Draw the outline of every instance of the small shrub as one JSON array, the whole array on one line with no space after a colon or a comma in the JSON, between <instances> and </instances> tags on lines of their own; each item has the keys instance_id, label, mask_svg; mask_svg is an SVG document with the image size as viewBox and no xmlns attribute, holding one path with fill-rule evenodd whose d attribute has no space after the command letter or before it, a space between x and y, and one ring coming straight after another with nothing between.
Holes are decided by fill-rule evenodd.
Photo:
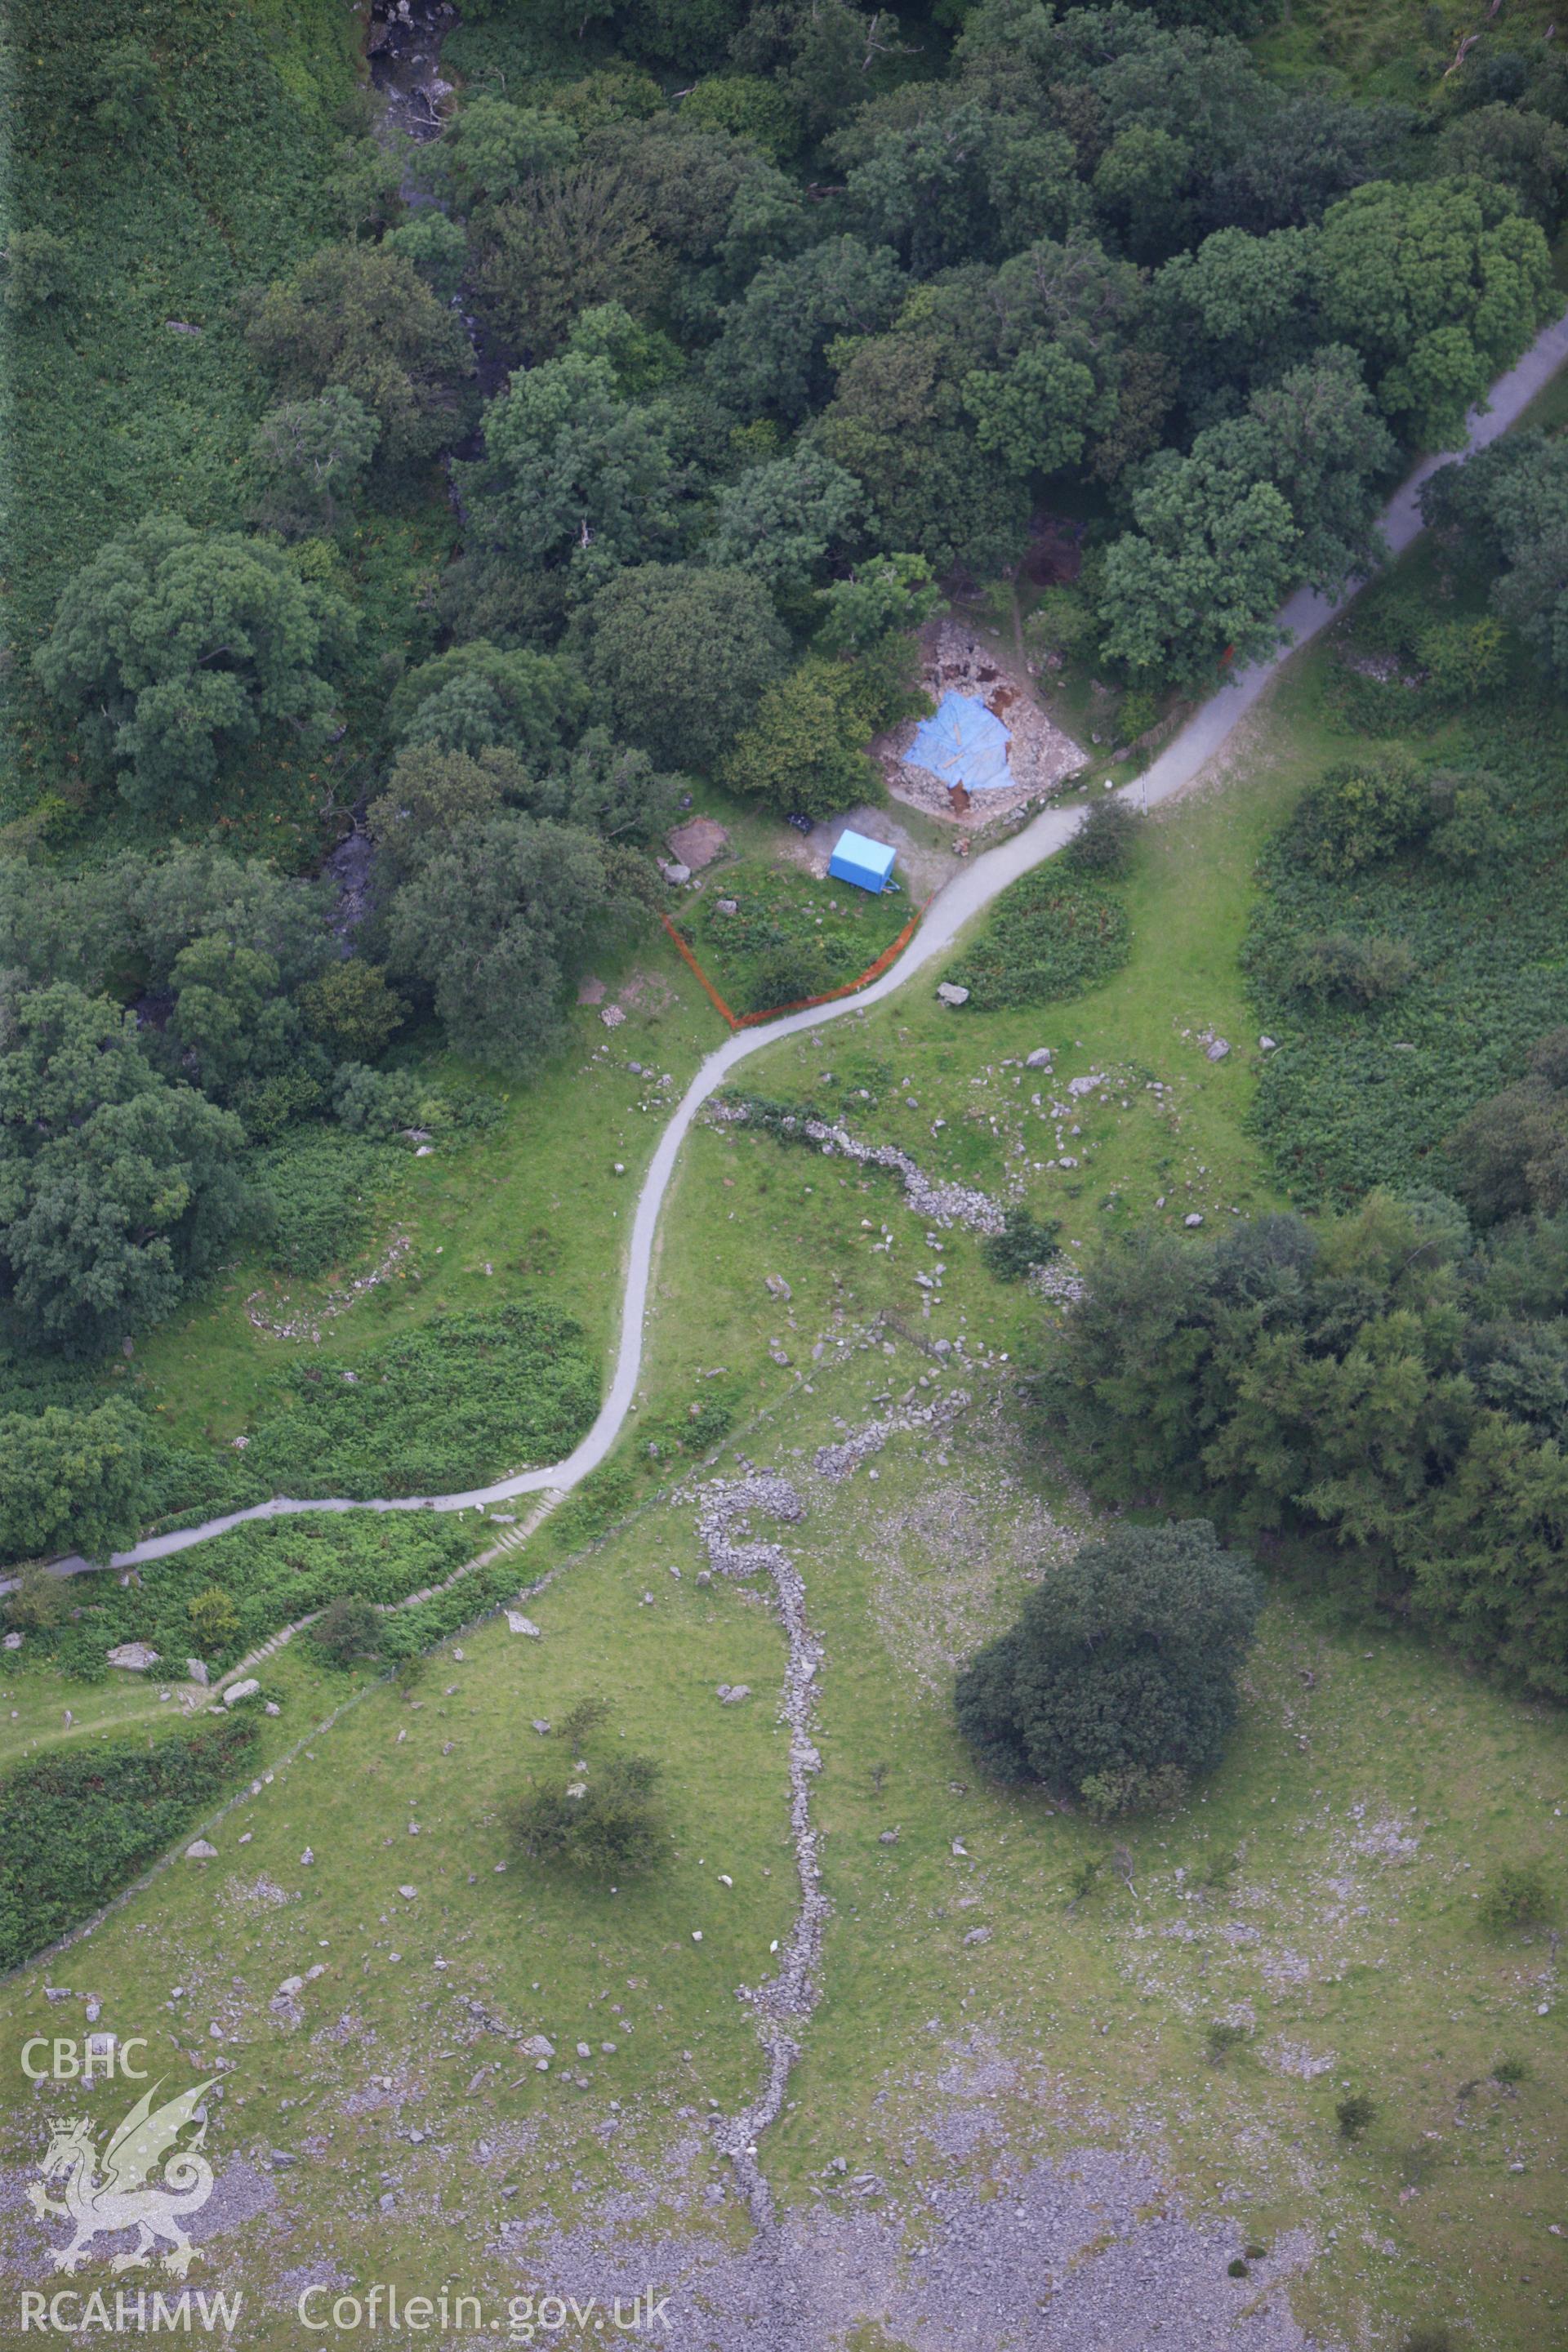
<instances>
[{"instance_id":1,"label":"small shrub","mask_svg":"<svg viewBox=\"0 0 1568 2352\"><path fill-rule=\"evenodd\" d=\"M1087 646L1093 633L1093 618L1084 595L1069 586L1058 585L1047 588L1023 625L1023 639L1026 655L1037 663L1059 661Z\"/></svg>"},{"instance_id":2,"label":"small shrub","mask_svg":"<svg viewBox=\"0 0 1568 2352\"><path fill-rule=\"evenodd\" d=\"M1068 1902L1067 1906L1069 1912L1085 1901L1096 1889L1103 1864L1103 1857L1085 1857L1077 1864L1069 1874L1068 1881Z\"/></svg>"},{"instance_id":3,"label":"small shrub","mask_svg":"<svg viewBox=\"0 0 1568 2352\"><path fill-rule=\"evenodd\" d=\"M1518 846L1518 828L1500 803L1505 786L1497 775L1479 772L1466 775L1440 770L1429 781L1435 827L1428 843L1432 854L1460 873L1494 866Z\"/></svg>"},{"instance_id":4,"label":"small shrub","mask_svg":"<svg viewBox=\"0 0 1568 2352\"><path fill-rule=\"evenodd\" d=\"M1201 1870L1195 1874L1195 1884L1205 1893L1218 1895L1227 1890L1240 1856L1232 1852L1218 1851L1206 1859Z\"/></svg>"},{"instance_id":5,"label":"small shrub","mask_svg":"<svg viewBox=\"0 0 1568 2352\"><path fill-rule=\"evenodd\" d=\"M1236 2278L1244 2278L1249 2275L1248 2264L1243 2257L1238 2256L1231 2260L1227 2266L1227 2275Z\"/></svg>"},{"instance_id":6,"label":"small shrub","mask_svg":"<svg viewBox=\"0 0 1568 2352\"><path fill-rule=\"evenodd\" d=\"M1326 772L1320 784L1303 796L1287 836L1289 854L1324 880L1342 880L1392 855L1426 832L1432 818L1431 796L1414 761L1401 750L1341 763Z\"/></svg>"},{"instance_id":7,"label":"small shrub","mask_svg":"<svg viewBox=\"0 0 1568 2352\"><path fill-rule=\"evenodd\" d=\"M233 1598L225 1588L215 1582L205 1587L187 1601L186 1612L195 1641L202 1654L225 1649L238 1630L239 1614Z\"/></svg>"},{"instance_id":8,"label":"small shrub","mask_svg":"<svg viewBox=\"0 0 1568 2352\"><path fill-rule=\"evenodd\" d=\"M721 1442L729 1433L734 1423L733 1408L720 1397L711 1397L690 1410L687 1427L681 1432L685 1443L697 1451L705 1451Z\"/></svg>"},{"instance_id":9,"label":"small shrub","mask_svg":"<svg viewBox=\"0 0 1568 2352\"><path fill-rule=\"evenodd\" d=\"M1420 2325L1406 2335L1403 2341L1400 2352L1455 2352L1454 2339L1450 2331L1445 2325Z\"/></svg>"},{"instance_id":10,"label":"small shrub","mask_svg":"<svg viewBox=\"0 0 1568 2352\"><path fill-rule=\"evenodd\" d=\"M1155 726L1160 719L1159 706L1153 695L1144 688L1134 688L1123 695L1117 712L1117 732L1122 745L1131 745Z\"/></svg>"},{"instance_id":11,"label":"small shrub","mask_svg":"<svg viewBox=\"0 0 1568 2352\"><path fill-rule=\"evenodd\" d=\"M749 991L748 1011L765 1012L822 992L831 984L825 953L817 942L805 940L785 942L765 953L758 962Z\"/></svg>"},{"instance_id":12,"label":"small shrub","mask_svg":"<svg viewBox=\"0 0 1568 2352\"><path fill-rule=\"evenodd\" d=\"M1085 820L1062 851L1062 862L1074 869L1109 881L1123 877L1131 867L1143 820L1131 803L1116 793L1090 803Z\"/></svg>"},{"instance_id":13,"label":"small shrub","mask_svg":"<svg viewBox=\"0 0 1568 2352\"><path fill-rule=\"evenodd\" d=\"M68 239L45 227L13 230L3 255L5 299L13 311L23 316L36 316L57 305L64 307L77 291L78 277L75 249Z\"/></svg>"},{"instance_id":14,"label":"small shrub","mask_svg":"<svg viewBox=\"0 0 1568 2352\"><path fill-rule=\"evenodd\" d=\"M1469 704L1496 689L1506 672L1506 646L1502 625L1494 616L1487 615L1468 620L1458 619L1434 622L1420 631L1415 645L1417 657L1427 675L1427 685L1434 698L1443 705Z\"/></svg>"},{"instance_id":15,"label":"small shrub","mask_svg":"<svg viewBox=\"0 0 1568 2352\"><path fill-rule=\"evenodd\" d=\"M1307 942L1292 967L1288 983L1293 994L1370 1007L1392 999L1409 984L1418 970L1416 956L1405 941L1387 937L1360 937L1338 931Z\"/></svg>"},{"instance_id":16,"label":"small shrub","mask_svg":"<svg viewBox=\"0 0 1568 2352\"><path fill-rule=\"evenodd\" d=\"M1057 1237L1061 1227L1058 1220L1037 1221L1026 1210L1016 1208L1008 1211L1002 1233L985 1236L981 1244L981 1255L989 1271L1001 1282L1017 1282L1058 1255Z\"/></svg>"},{"instance_id":17,"label":"small shrub","mask_svg":"<svg viewBox=\"0 0 1568 2352\"><path fill-rule=\"evenodd\" d=\"M1374 2119L1377 2111L1375 2103L1364 2094L1352 2094L1336 2103L1335 2115L1341 2138L1348 2143L1357 2140Z\"/></svg>"},{"instance_id":18,"label":"small shrub","mask_svg":"<svg viewBox=\"0 0 1568 2352\"><path fill-rule=\"evenodd\" d=\"M1245 2259L1250 2263L1261 2261L1267 2258L1268 2251L1267 2245L1258 2242L1250 2242L1243 2249Z\"/></svg>"},{"instance_id":19,"label":"small shrub","mask_svg":"<svg viewBox=\"0 0 1568 2352\"><path fill-rule=\"evenodd\" d=\"M560 1737L574 1751L583 1746L591 1735L609 1716L609 1703L598 1694L588 1694L578 1699L561 1719L556 1727Z\"/></svg>"},{"instance_id":20,"label":"small shrub","mask_svg":"<svg viewBox=\"0 0 1568 2352\"><path fill-rule=\"evenodd\" d=\"M384 968L357 956L337 964L300 991L299 1002L308 1034L323 1044L339 1058L375 1062L407 1015L408 1006L389 986Z\"/></svg>"},{"instance_id":21,"label":"small shrub","mask_svg":"<svg viewBox=\"0 0 1568 2352\"><path fill-rule=\"evenodd\" d=\"M335 1071L332 1082L332 1108L337 1120L349 1131L383 1143L410 1129L428 1128L444 1123L445 1104L410 1070L379 1071L360 1061L344 1061Z\"/></svg>"},{"instance_id":22,"label":"small shrub","mask_svg":"<svg viewBox=\"0 0 1568 2352\"><path fill-rule=\"evenodd\" d=\"M46 1631L60 1625L67 1612L67 1594L64 1581L41 1563L34 1561L22 1569L17 1583L5 1598L5 1615L8 1628L24 1633Z\"/></svg>"},{"instance_id":23,"label":"small shrub","mask_svg":"<svg viewBox=\"0 0 1568 2352\"><path fill-rule=\"evenodd\" d=\"M310 1628L311 1638L317 1648L333 1664L346 1667L359 1658L375 1655L380 1647L382 1621L374 1604L358 1595L342 1595L331 1602Z\"/></svg>"},{"instance_id":24,"label":"small shrub","mask_svg":"<svg viewBox=\"0 0 1568 2352\"><path fill-rule=\"evenodd\" d=\"M519 1826L522 1849L531 1859L561 1865L595 1880L617 1884L648 1871L668 1851L668 1838L657 1792L661 1771L651 1759L620 1755L590 1769L586 1779L535 1790L521 1808Z\"/></svg>"},{"instance_id":25,"label":"small shrub","mask_svg":"<svg viewBox=\"0 0 1568 2352\"><path fill-rule=\"evenodd\" d=\"M1516 2057L1510 2056L1500 2059L1492 2070L1492 2080L1504 2088L1515 2088L1527 2079L1530 2071L1526 2063Z\"/></svg>"},{"instance_id":26,"label":"small shrub","mask_svg":"<svg viewBox=\"0 0 1568 2352\"><path fill-rule=\"evenodd\" d=\"M1547 1926L1555 1915L1556 1900L1541 1866L1531 1864L1500 1865L1490 1875L1479 1896L1479 1914L1483 1928L1499 1937Z\"/></svg>"},{"instance_id":27,"label":"small shrub","mask_svg":"<svg viewBox=\"0 0 1568 2352\"><path fill-rule=\"evenodd\" d=\"M1248 2040L1248 2031L1244 2025L1222 2020L1212 2020L1205 2029L1205 2051L1210 2063L1217 2066L1225 2064Z\"/></svg>"}]
</instances>

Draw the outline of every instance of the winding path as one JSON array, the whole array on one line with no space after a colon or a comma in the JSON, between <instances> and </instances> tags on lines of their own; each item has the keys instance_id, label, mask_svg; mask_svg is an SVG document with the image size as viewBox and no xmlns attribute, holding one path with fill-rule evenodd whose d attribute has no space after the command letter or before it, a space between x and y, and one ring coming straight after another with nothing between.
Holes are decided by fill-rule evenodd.
<instances>
[{"instance_id":1,"label":"winding path","mask_svg":"<svg viewBox=\"0 0 1568 2352\"><path fill-rule=\"evenodd\" d=\"M437 1496L359 1500L275 1498L186 1528L149 1538L110 1558L115 1568L142 1565L209 1539L247 1521L310 1511L464 1510L551 1490L568 1493L605 1459L629 1415L641 1367L646 1311L658 1217L681 1145L700 1108L743 1060L792 1034L816 1029L889 996L953 944L960 931L1005 887L1062 848L1082 821L1083 807L1047 808L1011 839L968 863L931 904L905 952L882 978L857 995L733 1034L706 1057L672 1113L655 1151L637 1202L628 1248L620 1332L612 1381L592 1428L565 1460L465 1492ZM1251 665L1199 708L1148 770L1123 792L1145 807L1172 798L1194 779L1299 648L1345 609L1356 591L1331 600L1307 589L1291 598L1279 617L1287 643L1272 656ZM1542 331L1520 362L1493 385L1488 408L1469 413L1463 455L1473 454L1511 425L1568 358L1568 313ZM1417 495L1423 483L1452 453L1424 459L1383 511L1380 526L1391 553L1403 552L1422 531ZM70 1575L97 1565L74 1555L54 1563L57 1573Z\"/></svg>"}]
</instances>

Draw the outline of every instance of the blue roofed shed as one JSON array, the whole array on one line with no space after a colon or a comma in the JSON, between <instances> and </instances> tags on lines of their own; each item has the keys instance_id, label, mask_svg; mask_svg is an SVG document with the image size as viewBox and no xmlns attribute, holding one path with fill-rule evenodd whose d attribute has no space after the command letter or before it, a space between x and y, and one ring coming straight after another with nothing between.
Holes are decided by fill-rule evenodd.
<instances>
[{"instance_id":1,"label":"blue roofed shed","mask_svg":"<svg viewBox=\"0 0 1568 2352\"><path fill-rule=\"evenodd\" d=\"M872 893L880 893L893 886L891 879L895 853L893 848L865 836L847 828L830 855L828 877L851 883Z\"/></svg>"}]
</instances>

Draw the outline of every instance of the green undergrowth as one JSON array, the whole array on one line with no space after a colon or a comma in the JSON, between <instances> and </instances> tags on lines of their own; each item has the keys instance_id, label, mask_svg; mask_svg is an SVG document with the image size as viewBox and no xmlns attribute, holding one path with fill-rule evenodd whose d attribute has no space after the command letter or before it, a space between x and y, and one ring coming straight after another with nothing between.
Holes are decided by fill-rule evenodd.
<instances>
[{"instance_id":1,"label":"green undergrowth","mask_svg":"<svg viewBox=\"0 0 1568 2352\"><path fill-rule=\"evenodd\" d=\"M1444 855L1451 835L1436 823L1394 854L1332 880L1313 870L1287 831L1269 842L1258 864L1259 892L1242 956L1259 1024L1279 1041L1261 1070L1254 1122L1281 1184L1302 1208L1348 1206L1373 1187L1449 1186L1442 1143L1473 1105L1521 1075L1529 1045L1568 1017L1568 956L1563 948L1568 814L1563 788L1562 705L1530 672L1518 648L1506 684L1456 710L1427 708L1396 681L1380 685L1345 666L1399 644L1410 609L1435 618L1452 614L1439 564L1426 550L1318 653L1300 690L1356 731L1344 749L1353 760L1405 749L1440 788L1470 795L1491 832L1491 845L1472 856ZM1363 964L1389 975L1378 989L1359 977Z\"/></svg>"},{"instance_id":2,"label":"green undergrowth","mask_svg":"<svg viewBox=\"0 0 1568 2352\"><path fill-rule=\"evenodd\" d=\"M407 1154L403 1148L373 1142L331 1127L301 1128L258 1156L254 1179L269 1203L266 1245L267 1263L281 1273L304 1277L317 1276L353 1260L365 1248L377 1228L379 1208Z\"/></svg>"},{"instance_id":3,"label":"green undergrowth","mask_svg":"<svg viewBox=\"0 0 1568 2352\"><path fill-rule=\"evenodd\" d=\"M320 1360L293 1363L285 1376L282 1410L260 1423L247 1450L247 1468L275 1491L364 1496L448 1492L564 1455L591 1423L598 1403L599 1375L576 1324L545 1306L518 1302L494 1311L441 1315L420 1328L364 1352L353 1368Z\"/></svg>"},{"instance_id":4,"label":"green undergrowth","mask_svg":"<svg viewBox=\"0 0 1568 2352\"><path fill-rule=\"evenodd\" d=\"M447 1579L476 1550L475 1518L424 1512L313 1514L246 1524L209 1541L149 1564L137 1580L123 1585L112 1570L76 1577L69 1585L70 1618L59 1627L28 1633L14 1664L20 1672L49 1670L89 1683L105 1679L107 1649L136 1640L157 1651L165 1676L184 1681L187 1658L196 1656L218 1674L279 1630L345 1594L385 1605ZM394 1647L406 1653L401 1633ZM516 1565L508 1587L516 1590Z\"/></svg>"},{"instance_id":5,"label":"green undergrowth","mask_svg":"<svg viewBox=\"0 0 1568 2352\"><path fill-rule=\"evenodd\" d=\"M249 1722L232 1718L192 1733L174 1732L162 1738L58 1751L20 1766L0 1782L0 1970L8 1969L81 1921L156 1856L245 1770L258 1740Z\"/></svg>"},{"instance_id":6,"label":"green undergrowth","mask_svg":"<svg viewBox=\"0 0 1568 2352\"><path fill-rule=\"evenodd\" d=\"M997 901L979 936L962 952L946 977L969 990L976 1009L989 1011L1078 996L1106 980L1126 961L1131 951L1131 929L1119 894L1062 871L1060 860L1052 860L1011 886Z\"/></svg>"},{"instance_id":7,"label":"green undergrowth","mask_svg":"<svg viewBox=\"0 0 1568 2352\"><path fill-rule=\"evenodd\" d=\"M243 340L242 294L282 273L334 226L325 184L342 131L335 118L355 87L355 18L333 0L228 6L219 0L82 0L68 8L16 0L6 25L16 60L7 194L13 218L66 239L72 268L68 291L8 317L11 436L6 590L16 651L10 714L18 774L9 814L45 790L79 799L76 763L41 714L29 660L63 582L118 530L153 506L224 525L238 520L240 459L267 393ZM128 43L153 69L130 130L103 103L127 74Z\"/></svg>"},{"instance_id":8,"label":"green undergrowth","mask_svg":"<svg viewBox=\"0 0 1568 2352\"><path fill-rule=\"evenodd\" d=\"M679 925L709 977L735 1012L759 1012L853 982L890 945L910 919L910 899L902 893L874 896L846 883L811 877L760 860L743 860L713 875ZM720 911L733 903L733 913Z\"/></svg>"}]
</instances>

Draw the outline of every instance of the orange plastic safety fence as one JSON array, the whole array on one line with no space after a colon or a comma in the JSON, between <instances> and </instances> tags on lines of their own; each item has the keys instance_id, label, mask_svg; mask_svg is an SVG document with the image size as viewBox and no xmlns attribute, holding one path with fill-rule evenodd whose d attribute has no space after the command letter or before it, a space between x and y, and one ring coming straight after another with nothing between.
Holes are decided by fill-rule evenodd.
<instances>
[{"instance_id":1,"label":"orange plastic safety fence","mask_svg":"<svg viewBox=\"0 0 1568 2352\"><path fill-rule=\"evenodd\" d=\"M681 956L697 978L717 1010L732 1030L739 1025L739 1020L709 979L692 950L666 914L661 914L661 920Z\"/></svg>"},{"instance_id":2,"label":"orange plastic safety fence","mask_svg":"<svg viewBox=\"0 0 1568 2352\"><path fill-rule=\"evenodd\" d=\"M918 924L921 916L917 911L894 940L858 977L830 991L765 1010L739 1016L732 1024L738 1028L758 1024L794 1011L810 1009L857 992L888 969L907 944Z\"/></svg>"},{"instance_id":3,"label":"orange plastic safety fence","mask_svg":"<svg viewBox=\"0 0 1568 2352\"><path fill-rule=\"evenodd\" d=\"M716 1009L732 1030L758 1024L795 1011L811 1009L856 992L887 971L910 940L924 909L915 911L899 935L858 977L824 993L742 1015L734 1013L706 974L695 954L667 915L661 914L661 921L686 963L694 973Z\"/></svg>"}]
</instances>

